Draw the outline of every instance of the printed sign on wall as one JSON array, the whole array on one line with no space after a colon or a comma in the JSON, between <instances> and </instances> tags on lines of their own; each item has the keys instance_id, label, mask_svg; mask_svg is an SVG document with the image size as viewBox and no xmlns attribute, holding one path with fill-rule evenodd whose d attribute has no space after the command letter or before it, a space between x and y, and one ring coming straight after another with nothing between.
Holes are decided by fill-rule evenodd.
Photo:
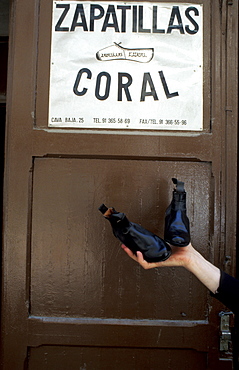
<instances>
[{"instance_id":1,"label":"printed sign on wall","mask_svg":"<svg viewBox=\"0 0 239 370\"><path fill-rule=\"evenodd\" d=\"M203 129L203 44L202 5L185 3L113 2L99 2L55 1L53 5L52 40L50 78L49 117L48 127L110 129L159 130L186 130L199 131Z\"/></svg>"}]
</instances>

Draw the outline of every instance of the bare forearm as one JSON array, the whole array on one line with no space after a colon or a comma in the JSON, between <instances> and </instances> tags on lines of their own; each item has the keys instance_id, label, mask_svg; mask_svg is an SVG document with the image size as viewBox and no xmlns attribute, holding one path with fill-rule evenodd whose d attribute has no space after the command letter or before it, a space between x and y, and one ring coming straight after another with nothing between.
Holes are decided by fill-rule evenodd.
<instances>
[{"instance_id":1,"label":"bare forearm","mask_svg":"<svg viewBox=\"0 0 239 370\"><path fill-rule=\"evenodd\" d=\"M151 269L157 267L168 267L181 266L185 268L196 276L212 293L216 292L219 286L220 278L220 270L215 266L205 259L200 253L196 251L190 243L187 247L172 247L172 255L166 261L153 263L149 263L144 260L142 253L138 252L136 257L128 248L123 245L122 247L130 257L136 261L145 269Z\"/></svg>"},{"instance_id":2,"label":"bare forearm","mask_svg":"<svg viewBox=\"0 0 239 370\"><path fill-rule=\"evenodd\" d=\"M212 293L216 292L219 286L220 278L220 269L215 266L208 261L198 252L192 247L190 248L189 257L186 262L184 266L184 267L196 276Z\"/></svg>"}]
</instances>

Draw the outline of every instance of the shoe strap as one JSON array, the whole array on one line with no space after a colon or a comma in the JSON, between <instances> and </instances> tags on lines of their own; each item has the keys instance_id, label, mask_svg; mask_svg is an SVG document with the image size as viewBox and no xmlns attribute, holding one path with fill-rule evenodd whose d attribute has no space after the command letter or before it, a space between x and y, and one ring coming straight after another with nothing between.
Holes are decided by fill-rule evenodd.
<instances>
[{"instance_id":1,"label":"shoe strap","mask_svg":"<svg viewBox=\"0 0 239 370\"><path fill-rule=\"evenodd\" d=\"M179 181L175 178L172 178L173 183L176 185L175 191L176 190L178 192L185 192L184 186L184 182Z\"/></svg>"}]
</instances>

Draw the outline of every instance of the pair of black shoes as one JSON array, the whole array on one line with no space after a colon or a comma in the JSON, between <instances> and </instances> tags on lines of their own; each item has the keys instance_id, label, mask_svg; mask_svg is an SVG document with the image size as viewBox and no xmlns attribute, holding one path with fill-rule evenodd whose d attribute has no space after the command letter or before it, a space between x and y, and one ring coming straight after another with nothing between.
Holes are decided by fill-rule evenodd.
<instances>
[{"instance_id":1,"label":"pair of black shoes","mask_svg":"<svg viewBox=\"0 0 239 370\"><path fill-rule=\"evenodd\" d=\"M136 255L136 251L141 251L144 257L147 262L156 262L163 261L169 258L171 254L171 248L169 244L180 247L186 247L190 242L190 238L189 221L186 212L186 193L184 189L184 183L174 178L172 180L175 185L171 202L165 213L165 222L164 239L163 239L147 230L140 225L129 221L124 213L117 212L114 208L108 208L103 204L98 208L107 220L108 219L112 227L113 234Z\"/></svg>"}]
</instances>

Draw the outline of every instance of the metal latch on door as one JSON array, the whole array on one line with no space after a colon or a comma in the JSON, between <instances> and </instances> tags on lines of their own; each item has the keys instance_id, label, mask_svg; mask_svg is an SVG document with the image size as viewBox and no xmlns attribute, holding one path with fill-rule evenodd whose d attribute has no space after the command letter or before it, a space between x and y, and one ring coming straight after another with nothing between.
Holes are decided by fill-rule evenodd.
<instances>
[{"instance_id":1,"label":"metal latch on door","mask_svg":"<svg viewBox=\"0 0 239 370\"><path fill-rule=\"evenodd\" d=\"M220 321L220 351L228 351L230 347L229 346L232 340L232 338L230 328L230 318L232 317L233 313L234 312L225 312L223 311L219 313Z\"/></svg>"}]
</instances>

